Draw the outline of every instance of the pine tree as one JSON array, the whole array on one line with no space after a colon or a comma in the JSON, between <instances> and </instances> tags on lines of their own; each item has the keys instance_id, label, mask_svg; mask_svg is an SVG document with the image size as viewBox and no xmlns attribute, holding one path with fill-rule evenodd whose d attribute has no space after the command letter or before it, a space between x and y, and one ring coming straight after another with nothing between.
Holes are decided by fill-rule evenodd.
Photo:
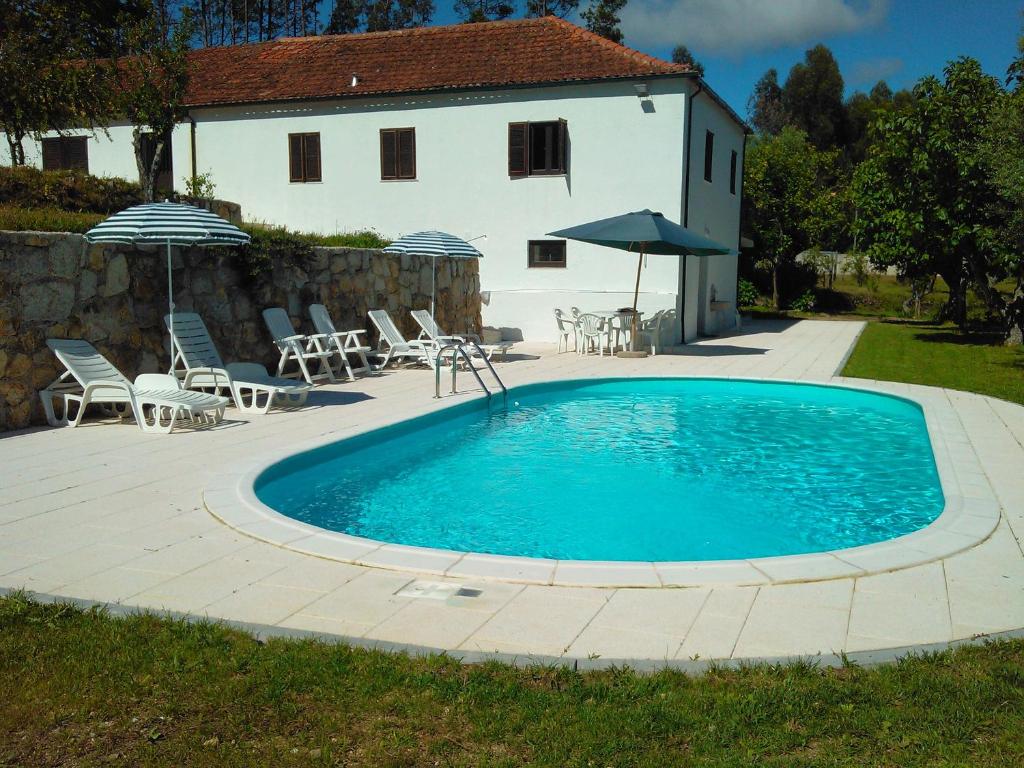
<instances>
[{"instance_id":1,"label":"pine tree","mask_svg":"<svg viewBox=\"0 0 1024 768\"><path fill-rule=\"evenodd\" d=\"M680 45L675 47L672 53L672 62L678 64L683 64L689 66L691 70L701 77L704 77L704 65L698 62L688 48L684 45Z\"/></svg>"},{"instance_id":2,"label":"pine tree","mask_svg":"<svg viewBox=\"0 0 1024 768\"><path fill-rule=\"evenodd\" d=\"M455 12L464 22L469 23L506 19L514 14L516 10L513 0L456 0L454 7Z\"/></svg>"},{"instance_id":3,"label":"pine tree","mask_svg":"<svg viewBox=\"0 0 1024 768\"><path fill-rule=\"evenodd\" d=\"M619 25L621 21L619 14L626 5L627 0L595 0L581 15L588 30L617 43L622 43L623 35Z\"/></svg>"}]
</instances>

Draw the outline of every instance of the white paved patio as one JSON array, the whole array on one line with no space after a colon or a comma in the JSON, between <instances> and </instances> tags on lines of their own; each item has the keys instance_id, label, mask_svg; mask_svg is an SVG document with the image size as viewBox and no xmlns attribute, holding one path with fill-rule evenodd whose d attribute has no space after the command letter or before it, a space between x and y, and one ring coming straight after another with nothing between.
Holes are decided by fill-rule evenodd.
<instances>
[{"instance_id":1,"label":"white paved patio","mask_svg":"<svg viewBox=\"0 0 1024 768\"><path fill-rule=\"evenodd\" d=\"M119 609L147 608L245 623L264 633L316 633L379 646L443 649L473 659L496 653L521 660L559 657L590 665L625 660L640 666L669 662L692 667L692 660L770 658L821 654L826 662L842 651L865 660L886 658L903 649L1020 630L1024 625L1024 408L978 395L906 385L845 380L834 377L863 326L859 322L759 322L737 336L703 341L678 354L631 361L554 353L553 345L523 345L498 370L509 386L554 378L643 375L764 377L862 385L915 396L941 410L956 486L965 499L1000 512L996 529L975 547L964 530L965 549L951 556L885 573L762 585L708 584L699 587L643 589L548 586L453 575L431 575L338 562L260 542L223 524L205 508L202 491L226 473L242 471L259 456L296 450L444 407L454 400L433 401L433 375L425 370L403 370L377 378L320 388L306 409L246 419L228 410L228 421L217 429L148 436L133 426L95 422L73 430L37 429L0 437L0 587L110 604ZM479 596L432 600L395 594L422 578L480 589Z\"/></svg>"}]
</instances>

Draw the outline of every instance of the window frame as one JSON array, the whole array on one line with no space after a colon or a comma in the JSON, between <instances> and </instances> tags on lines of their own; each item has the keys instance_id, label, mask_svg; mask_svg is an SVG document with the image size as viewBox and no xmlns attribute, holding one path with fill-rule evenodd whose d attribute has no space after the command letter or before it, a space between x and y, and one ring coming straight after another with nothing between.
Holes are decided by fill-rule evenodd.
<instances>
[{"instance_id":1,"label":"window frame","mask_svg":"<svg viewBox=\"0 0 1024 768\"><path fill-rule=\"evenodd\" d=\"M415 127L394 128L380 129L379 134L380 166L380 181L413 181L417 179L417 156ZM411 135L412 144L411 151L411 173L403 173L401 158L401 140L403 135ZM385 165L385 137L391 133L394 137L394 175L387 175Z\"/></svg>"},{"instance_id":2,"label":"window frame","mask_svg":"<svg viewBox=\"0 0 1024 768\"><path fill-rule=\"evenodd\" d=\"M43 138L40 143L40 163L43 170L51 171L68 170L81 170L88 174L89 167L88 136L57 136ZM73 166L68 164L68 154L67 146L72 143L81 145L81 153L85 164L81 166ZM47 151L47 145L53 146L56 142L58 161L56 167L47 167L46 161Z\"/></svg>"},{"instance_id":3,"label":"window frame","mask_svg":"<svg viewBox=\"0 0 1024 768\"><path fill-rule=\"evenodd\" d=\"M567 241L558 239L535 239L527 241L527 269L550 269L567 268ZM553 246L560 246L562 256L561 262L541 261L534 262L533 254L534 246Z\"/></svg>"},{"instance_id":4,"label":"window frame","mask_svg":"<svg viewBox=\"0 0 1024 768\"><path fill-rule=\"evenodd\" d=\"M563 177L569 175L569 144L568 121L562 117L552 120L509 122L507 140L508 160L508 174L510 178L521 178L535 176ZM543 127L552 130L551 138L555 145L555 149L546 160L546 167L535 169L533 165L533 154L532 150L534 131ZM513 143L514 138L518 139L522 135L522 146Z\"/></svg>"},{"instance_id":5,"label":"window frame","mask_svg":"<svg viewBox=\"0 0 1024 768\"><path fill-rule=\"evenodd\" d=\"M322 183L322 143L320 139L320 132L293 132L288 134L288 172L290 184L303 183ZM307 140L312 137L316 137L316 177L312 177L309 173L307 158ZM299 160L301 171L301 175L297 177L293 174L294 165L293 144L294 138L299 140L300 153Z\"/></svg>"},{"instance_id":6,"label":"window frame","mask_svg":"<svg viewBox=\"0 0 1024 768\"><path fill-rule=\"evenodd\" d=\"M732 150L730 160L730 194L736 196L738 161L738 154L736 150Z\"/></svg>"},{"instance_id":7,"label":"window frame","mask_svg":"<svg viewBox=\"0 0 1024 768\"><path fill-rule=\"evenodd\" d=\"M715 141L715 133L706 128L704 155L704 182L713 183L714 139Z\"/></svg>"}]
</instances>

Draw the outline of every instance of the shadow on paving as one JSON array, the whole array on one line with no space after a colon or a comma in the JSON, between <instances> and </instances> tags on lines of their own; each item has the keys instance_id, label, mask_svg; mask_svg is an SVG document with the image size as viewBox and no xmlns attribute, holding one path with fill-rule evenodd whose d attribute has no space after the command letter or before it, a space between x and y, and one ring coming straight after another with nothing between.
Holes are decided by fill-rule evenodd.
<instances>
[{"instance_id":1,"label":"shadow on paving","mask_svg":"<svg viewBox=\"0 0 1024 768\"><path fill-rule=\"evenodd\" d=\"M372 396L364 392L350 391L327 391L322 390L311 392L304 407L321 407L345 405L361 402L374 399Z\"/></svg>"}]
</instances>

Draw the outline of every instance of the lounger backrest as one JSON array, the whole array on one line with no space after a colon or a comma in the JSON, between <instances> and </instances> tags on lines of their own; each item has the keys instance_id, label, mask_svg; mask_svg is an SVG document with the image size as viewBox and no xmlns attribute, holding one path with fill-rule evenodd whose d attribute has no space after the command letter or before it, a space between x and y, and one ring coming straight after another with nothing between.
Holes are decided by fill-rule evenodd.
<instances>
[{"instance_id":1,"label":"lounger backrest","mask_svg":"<svg viewBox=\"0 0 1024 768\"><path fill-rule=\"evenodd\" d=\"M386 310L372 310L367 314L377 328L381 336L392 346L406 344L407 342L405 338L398 329L389 315Z\"/></svg>"},{"instance_id":2,"label":"lounger backrest","mask_svg":"<svg viewBox=\"0 0 1024 768\"><path fill-rule=\"evenodd\" d=\"M201 317L195 313L183 313L175 312L173 319L173 344L186 369L203 368L224 368L224 364ZM165 324L170 329L170 315L164 315Z\"/></svg>"},{"instance_id":3,"label":"lounger backrest","mask_svg":"<svg viewBox=\"0 0 1024 768\"><path fill-rule=\"evenodd\" d=\"M131 384L126 377L117 369L87 341L79 339L47 339L47 345L78 383L84 387L92 382L103 381L113 381Z\"/></svg>"},{"instance_id":4,"label":"lounger backrest","mask_svg":"<svg viewBox=\"0 0 1024 768\"><path fill-rule=\"evenodd\" d=\"M264 310L262 314L266 325L275 342L279 342L283 339L293 336L298 335L292 324L288 315L283 308L269 308Z\"/></svg>"},{"instance_id":5,"label":"lounger backrest","mask_svg":"<svg viewBox=\"0 0 1024 768\"><path fill-rule=\"evenodd\" d=\"M415 310L411 312L412 316L431 340L437 341L438 337L445 335L436 322L429 310Z\"/></svg>"},{"instance_id":6,"label":"lounger backrest","mask_svg":"<svg viewBox=\"0 0 1024 768\"><path fill-rule=\"evenodd\" d=\"M321 334L333 335L337 332L326 306L322 304L314 304L309 306L309 315L315 329L316 333Z\"/></svg>"}]
</instances>

